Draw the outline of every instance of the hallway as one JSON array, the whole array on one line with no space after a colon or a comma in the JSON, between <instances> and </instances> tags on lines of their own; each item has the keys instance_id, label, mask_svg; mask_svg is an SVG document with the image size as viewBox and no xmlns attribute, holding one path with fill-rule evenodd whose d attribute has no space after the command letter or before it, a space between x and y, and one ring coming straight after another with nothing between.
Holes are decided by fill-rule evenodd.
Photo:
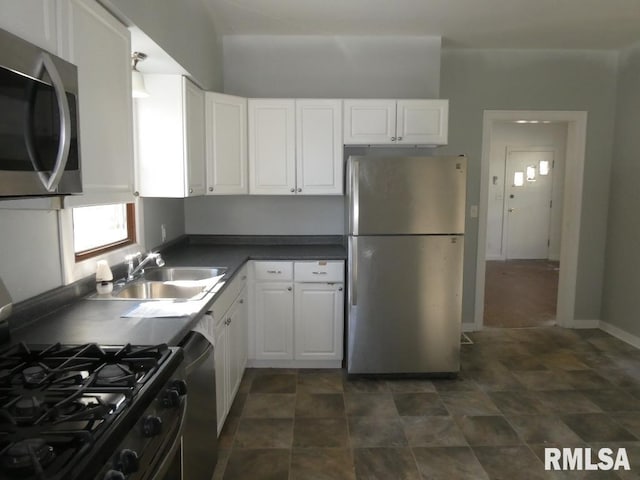
<instances>
[{"instance_id":1,"label":"hallway","mask_svg":"<svg viewBox=\"0 0 640 480\"><path fill-rule=\"evenodd\" d=\"M484 317L484 327L513 328L550 326L555 324L559 267L559 263L547 260L510 260L506 261L486 261L486 281Z\"/></svg>"}]
</instances>

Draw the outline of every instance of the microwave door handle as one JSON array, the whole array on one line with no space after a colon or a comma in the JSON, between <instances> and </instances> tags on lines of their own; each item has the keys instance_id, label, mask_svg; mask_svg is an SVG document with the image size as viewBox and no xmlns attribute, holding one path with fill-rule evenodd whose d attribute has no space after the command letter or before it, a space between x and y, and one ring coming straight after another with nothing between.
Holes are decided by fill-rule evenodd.
<instances>
[{"instance_id":1,"label":"microwave door handle","mask_svg":"<svg viewBox=\"0 0 640 480\"><path fill-rule=\"evenodd\" d=\"M32 125L27 126L25 138L28 152L31 161L47 191L52 192L56 190L64 172L68 161L69 155L71 136L71 120L70 109L63 82L57 69L51 57L46 53L42 51L38 77L42 78L44 71L48 73L55 92L60 120L60 130L59 128L60 141L53 170L49 175L39 169L37 155L33 143L33 135L31 129ZM31 115L28 115L29 123L31 123ZM32 104L29 108L33 108Z\"/></svg>"}]
</instances>

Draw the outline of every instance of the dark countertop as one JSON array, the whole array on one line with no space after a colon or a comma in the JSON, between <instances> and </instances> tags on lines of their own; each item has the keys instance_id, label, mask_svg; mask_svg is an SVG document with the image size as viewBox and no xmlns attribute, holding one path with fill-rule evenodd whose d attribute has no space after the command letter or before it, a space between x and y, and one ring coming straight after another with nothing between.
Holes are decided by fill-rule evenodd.
<instances>
[{"instance_id":1,"label":"dark countertop","mask_svg":"<svg viewBox=\"0 0 640 480\"><path fill-rule=\"evenodd\" d=\"M50 344L56 342L75 344L94 342L106 345L120 345L126 343L145 345L162 343L179 344L204 312L210 308L222 291L224 286L196 314L186 317L150 318L122 318L121 316L139 304L140 300L96 300L81 298L40 318L35 322L12 331L11 338L13 342L23 341L32 344ZM228 284L240 267L249 260L312 260L317 259L342 260L347 258L345 246L337 240L341 237L279 237L275 240L267 237L191 237L186 241L161 251L167 266L197 266L226 267L227 271L223 280Z\"/></svg>"}]
</instances>

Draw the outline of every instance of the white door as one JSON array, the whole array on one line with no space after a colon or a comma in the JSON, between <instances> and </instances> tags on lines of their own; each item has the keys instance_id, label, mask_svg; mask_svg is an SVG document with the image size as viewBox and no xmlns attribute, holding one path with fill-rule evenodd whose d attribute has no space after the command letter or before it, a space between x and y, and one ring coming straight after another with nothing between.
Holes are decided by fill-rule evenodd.
<instances>
[{"instance_id":1,"label":"white door","mask_svg":"<svg viewBox=\"0 0 640 480\"><path fill-rule=\"evenodd\" d=\"M509 148L507 152L506 166L505 205L505 253L507 259L547 259L549 250L551 207L552 191L553 151L535 151L523 149Z\"/></svg>"},{"instance_id":2,"label":"white door","mask_svg":"<svg viewBox=\"0 0 640 480\"><path fill-rule=\"evenodd\" d=\"M391 144L395 143L396 135L396 100L384 100L357 99L353 100L344 100L344 144Z\"/></svg>"},{"instance_id":3,"label":"white door","mask_svg":"<svg viewBox=\"0 0 640 480\"><path fill-rule=\"evenodd\" d=\"M247 343L246 326L247 319L245 314L246 310L246 289L243 289L227 314L228 326L227 330L229 350L229 389L227 397L227 402L230 408L241 380L246 362Z\"/></svg>"},{"instance_id":4,"label":"white door","mask_svg":"<svg viewBox=\"0 0 640 480\"><path fill-rule=\"evenodd\" d=\"M224 194L248 194L247 173L247 100L244 98L211 92L206 92L206 124L207 132L206 136L207 154L207 194L211 195Z\"/></svg>"},{"instance_id":5,"label":"white door","mask_svg":"<svg viewBox=\"0 0 640 480\"><path fill-rule=\"evenodd\" d=\"M248 99L249 173L250 180L249 189L250 194L282 195L295 193L295 101L291 99Z\"/></svg>"},{"instance_id":6,"label":"white door","mask_svg":"<svg viewBox=\"0 0 640 480\"><path fill-rule=\"evenodd\" d=\"M296 161L297 193L311 195L341 195L343 191L343 181L342 104L341 100L325 99L296 100Z\"/></svg>"},{"instance_id":7,"label":"white door","mask_svg":"<svg viewBox=\"0 0 640 480\"><path fill-rule=\"evenodd\" d=\"M184 147L185 151L185 167L187 170L185 177L187 181L185 196L191 196L204 195L205 191L205 115L204 92L189 80L183 77L184 112L183 111L184 122L183 126L185 143Z\"/></svg>"},{"instance_id":8,"label":"white door","mask_svg":"<svg viewBox=\"0 0 640 480\"><path fill-rule=\"evenodd\" d=\"M309 283L295 283L295 359L300 360L341 360L343 356L344 289L343 284Z\"/></svg>"},{"instance_id":9,"label":"white door","mask_svg":"<svg viewBox=\"0 0 640 480\"><path fill-rule=\"evenodd\" d=\"M256 360L293 360L293 289L291 283L271 282L256 282L255 291Z\"/></svg>"}]
</instances>

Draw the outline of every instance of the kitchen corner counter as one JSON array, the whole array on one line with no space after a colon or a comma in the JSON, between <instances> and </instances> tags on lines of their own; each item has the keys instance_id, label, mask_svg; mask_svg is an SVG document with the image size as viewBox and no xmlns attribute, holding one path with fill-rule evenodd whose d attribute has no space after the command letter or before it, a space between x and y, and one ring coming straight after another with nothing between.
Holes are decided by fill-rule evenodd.
<instances>
[{"instance_id":1,"label":"kitchen corner counter","mask_svg":"<svg viewBox=\"0 0 640 480\"><path fill-rule=\"evenodd\" d=\"M48 314L30 324L11 332L12 341L30 344L50 344L54 342L77 344L93 342L105 345L120 345L126 343L145 345L164 343L174 345L179 344L201 316L211 306L224 290L224 285L197 313L187 317L147 318L123 318L122 315L128 312L141 302L140 300L93 300L85 297ZM240 268L249 260L312 260L316 259L343 260L347 258L346 250L342 242L342 237L225 237L191 236L186 240L162 251L167 267L187 266L192 267L226 267L227 271L223 280L226 286Z\"/></svg>"}]
</instances>

